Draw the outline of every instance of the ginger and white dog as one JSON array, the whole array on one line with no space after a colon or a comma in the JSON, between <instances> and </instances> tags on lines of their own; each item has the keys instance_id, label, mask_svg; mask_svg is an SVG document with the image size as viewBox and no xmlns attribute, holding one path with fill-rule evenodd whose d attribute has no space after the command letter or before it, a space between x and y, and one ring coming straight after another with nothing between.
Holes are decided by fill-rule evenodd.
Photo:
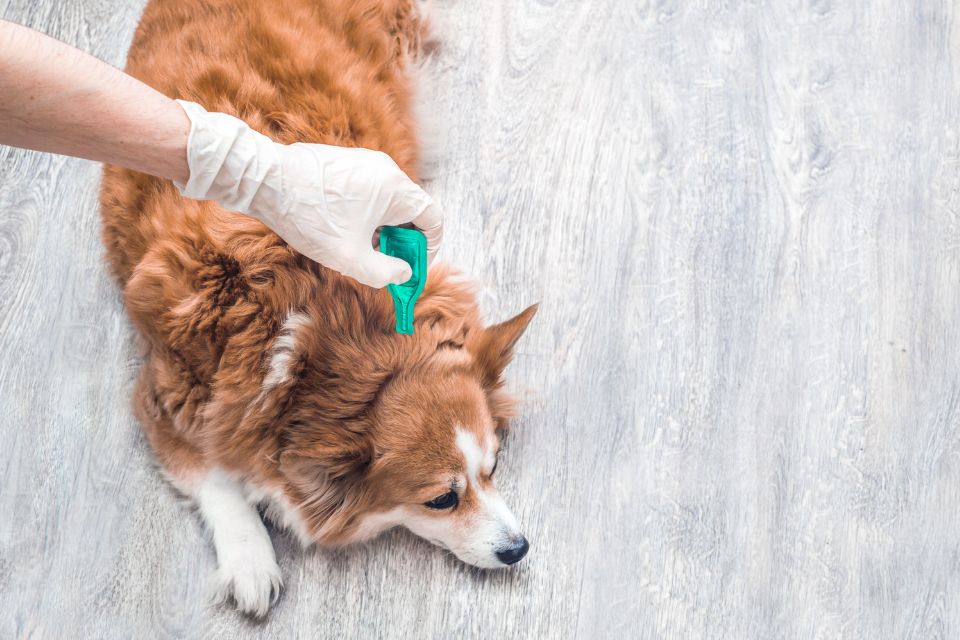
<instances>
[{"instance_id":1,"label":"ginger and white dog","mask_svg":"<svg viewBox=\"0 0 960 640\"><path fill-rule=\"evenodd\" d=\"M130 315L149 347L134 398L135 409L160 464L174 486L195 501L217 547L219 592L250 614L264 615L282 583L272 545L256 507L307 544L337 545L363 540L399 524L479 567L501 567L521 560L529 547L517 522L494 488L499 432L513 412L501 378L515 344L535 312L534 306L500 325L483 326L472 289L440 267L433 270L417 307L416 334L404 337L393 330L393 304L387 291L366 288L301 256L260 223L207 202L184 200L171 183L121 168L106 167L101 196L105 245ZM409 74L427 32L412 0L150 0L129 53L128 72L169 95L234 115L279 142L307 141L383 150L414 179L418 150Z\"/></svg>"}]
</instances>

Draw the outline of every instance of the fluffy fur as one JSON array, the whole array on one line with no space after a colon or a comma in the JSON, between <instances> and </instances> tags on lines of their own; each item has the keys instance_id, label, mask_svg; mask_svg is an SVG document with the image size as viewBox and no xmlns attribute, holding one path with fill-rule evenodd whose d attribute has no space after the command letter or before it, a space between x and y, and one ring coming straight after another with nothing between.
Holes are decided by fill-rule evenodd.
<instances>
[{"instance_id":1,"label":"fluffy fur","mask_svg":"<svg viewBox=\"0 0 960 640\"><path fill-rule=\"evenodd\" d=\"M369 289L303 258L260 223L207 202L185 201L169 182L116 167L106 167L102 189L103 235L111 268L120 284L130 317L149 346L134 396L134 408L161 466L174 484L195 500L213 533L220 566L217 578L220 593L232 596L243 610L262 615L280 584L272 549L254 508L257 503L305 543L341 544L367 538L393 525L405 525L479 566L498 566L497 553L523 539L512 516L496 494L491 478L498 442L495 432L512 414L512 403L502 390L502 372L534 308L501 325L483 327L470 285L435 267L417 306L416 335L400 336L393 329L393 306L387 291ZM407 68L418 55L427 30L411 0L151 0L130 49L127 71L172 97L187 99L238 117L278 142L306 141L383 150L415 180L418 151ZM455 509L432 510L423 504L452 489L459 496Z\"/></svg>"}]
</instances>

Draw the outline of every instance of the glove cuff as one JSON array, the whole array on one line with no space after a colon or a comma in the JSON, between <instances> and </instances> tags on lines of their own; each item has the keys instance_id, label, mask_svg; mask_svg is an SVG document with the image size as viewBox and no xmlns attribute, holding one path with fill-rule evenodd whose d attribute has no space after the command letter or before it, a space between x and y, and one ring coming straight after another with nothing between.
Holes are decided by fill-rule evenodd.
<instances>
[{"instance_id":1,"label":"glove cuff","mask_svg":"<svg viewBox=\"0 0 960 640\"><path fill-rule=\"evenodd\" d=\"M226 208L257 216L254 200L265 201L271 209L280 196L280 182L282 173L274 141L253 130L242 120L223 113L208 112L201 106L190 101L177 100L192 123L187 144L187 156L190 175L186 184L173 182L183 196L199 200L215 200Z\"/></svg>"}]
</instances>

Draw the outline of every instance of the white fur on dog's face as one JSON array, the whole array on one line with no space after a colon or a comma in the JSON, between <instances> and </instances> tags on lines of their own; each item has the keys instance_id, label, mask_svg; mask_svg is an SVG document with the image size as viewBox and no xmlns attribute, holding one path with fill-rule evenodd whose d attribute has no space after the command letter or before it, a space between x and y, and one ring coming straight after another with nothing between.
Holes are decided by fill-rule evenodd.
<instances>
[{"instance_id":1,"label":"white fur on dog's face","mask_svg":"<svg viewBox=\"0 0 960 640\"><path fill-rule=\"evenodd\" d=\"M498 554L526 543L516 519L493 485L491 475L496 463L496 438L491 433L482 444L473 432L458 428L456 432L456 446L462 458L464 472L453 479L451 489L457 493L458 505L449 509L432 509L423 505L403 505L384 513L372 514L366 518L360 528L360 537L367 538L393 526L401 525L423 538L454 553L461 561L483 568L500 568L509 564L499 559Z\"/></svg>"}]
</instances>

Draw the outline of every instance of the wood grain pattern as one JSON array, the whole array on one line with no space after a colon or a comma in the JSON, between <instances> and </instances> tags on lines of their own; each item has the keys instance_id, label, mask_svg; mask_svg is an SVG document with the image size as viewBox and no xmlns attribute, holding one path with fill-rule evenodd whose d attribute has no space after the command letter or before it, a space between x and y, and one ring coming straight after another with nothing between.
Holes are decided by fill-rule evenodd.
<instances>
[{"instance_id":1,"label":"wood grain pattern","mask_svg":"<svg viewBox=\"0 0 960 640\"><path fill-rule=\"evenodd\" d=\"M98 168L89 162L0 149L0 638L502 637L531 638L957 638L960 629L960 5L944 0L730 2L461 0L441 3L436 20L444 41L431 94L444 124L432 187L449 213L444 257L480 279L488 316L500 319L539 299L542 308L510 373L527 402L503 454L498 481L532 540L532 554L513 571L478 573L406 533L394 532L364 547L302 554L284 533L273 534L287 589L269 619L260 625L206 602L206 580L215 558L198 521L154 472L127 401L138 362L135 341L101 261L96 200ZM143 3L138 0L0 0L0 16L29 24L120 65Z\"/></svg>"}]
</instances>

